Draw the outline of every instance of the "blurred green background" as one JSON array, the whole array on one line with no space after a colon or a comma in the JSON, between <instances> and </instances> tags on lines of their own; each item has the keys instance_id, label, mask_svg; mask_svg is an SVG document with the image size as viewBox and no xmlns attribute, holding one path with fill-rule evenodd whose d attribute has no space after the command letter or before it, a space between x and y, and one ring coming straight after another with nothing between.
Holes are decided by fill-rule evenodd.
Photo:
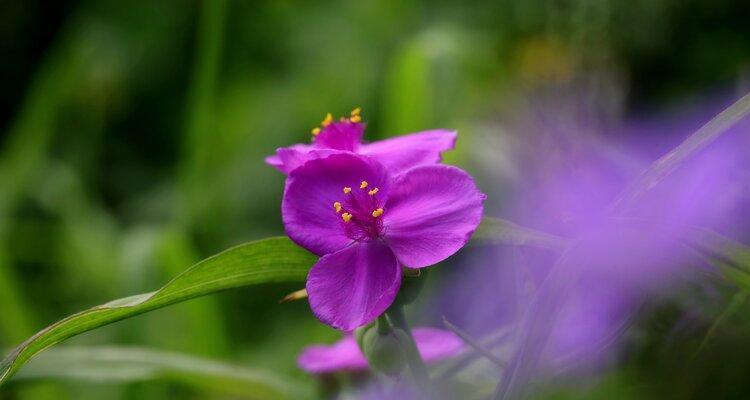
<instances>
[{"instance_id":1,"label":"blurred green background","mask_svg":"<svg viewBox=\"0 0 750 400\"><path fill-rule=\"evenodd\" d=\"M277 147L309 140L309 132L328 111L340 116L357 106L363 106L368 140L436 127L460 129L459 146L447 159L472 171L476 132L486 130L503 104L538 88L566 82L594 71L611 76L622 96L621 114L664 108L718 87L746 88L750 78L750 2L694 0L446 1L176 1L2 1L0 8L0 348L11 348L44 326L71 313L111 299L153 290L194 262L237 243L283 233L279 211L284 176L262 162ZM307 343L331 341L339 334L317 322L303 302L279 305L277 300L298 286L270 285L258 288L242 289L164 309L101 329L72 340L70 344L132 344L214 358L290 376L304 388L316 383L295 367L295 356ZM230 388L203 387L176 379L147 379L134 382L19 381L0 391L2 399L89 399L234 398Z\"/></svg>"}]
</instances>

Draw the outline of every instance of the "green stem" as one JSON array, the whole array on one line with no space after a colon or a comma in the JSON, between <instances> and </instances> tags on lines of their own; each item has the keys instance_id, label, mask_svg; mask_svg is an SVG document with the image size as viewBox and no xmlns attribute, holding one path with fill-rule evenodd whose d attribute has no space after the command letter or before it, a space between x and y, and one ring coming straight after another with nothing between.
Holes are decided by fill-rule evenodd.
<instances>
[{"instance_id":1,"label":"green stem","mask_svg":"<svg viewBox=\"0 0 750 400\"><path fill-rule=\"evenodd\" d=\"M385 312L394 327L398 328L404 331L409 339L407 344L405 342L407 363L414 378L419 387L429 394L432 392L432 384L425 364L417 348L415 340L406 320L402 306L393 306Z\"/></svg>"},{"instance_id":2,"label":"green stem","mask_svg":"<svg viewBox=\"0 0 750 400\"><path fill-rule=\"evenodd\" d=\"M376 327L378 334L383 335L389 334L392 330L391 326L384 314L382 315L380 316L379 316L376 323Z\"/></svg>"}]
</instances>

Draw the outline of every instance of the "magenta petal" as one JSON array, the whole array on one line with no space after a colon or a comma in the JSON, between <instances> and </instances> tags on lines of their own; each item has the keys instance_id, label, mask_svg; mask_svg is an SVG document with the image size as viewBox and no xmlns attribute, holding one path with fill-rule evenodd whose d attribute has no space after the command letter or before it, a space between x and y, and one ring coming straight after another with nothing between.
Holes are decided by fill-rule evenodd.
<instances>
[{"instance_id":1,"label":"magenta petal","mask_svg":"<svg viewBox=\"0 0 750 400\"><path fill-rule=\"evenodd\" d=\"M385 236L389 245L400 261L408 267L419 268L435 264L452 255L465 245L481 220L485 195L478 190L472 177L459 168L443 165L427 165L411 169L394 180L383 216Z\"/></svg>"},{"instance_id":2,"label":"magenta petal","mask_svg":"<svg viewBox=\"0 0 750 400\"><path fill-rule=\"evenodd\" d=\"M464 346L463 341L453 333L449 331L435 328L421 327L414 328L412 332L420 354L426 363L432 363L457 355L463 350Z\"/></svg>"},{"instance_id":3,"label":"magenta petal","mask_svg":"<svg viewBox=\"0 0 750 400\"><path fill-rule=\"evenodd\" d=\"M353 241L346 236L341 216L334 211L334 202L341 202L344 197L343 187L351 187L359 191L359 185L362 180L366 180L374 187L380 187L378 194L385 199L388 191L389 181L386 170L378 163L366 157L348 153L330 155L325 158L311 160L289 174L282 202L282 217L286 231L290 238L301 246L318 255L322 255L338 251Z\"/></svg>"},{"instance_id":4,"label":"magenta petal","mask_svg":"<svg viewBox=\"0 0 750 400\"><path fill-rule=\"evenodd\" d=\"M277 150L278 159L282 166L277 168L287 174L305 164L306 162L314 159L323 158L333 154L341 153L343 151L326 149L318 149L307 145L303 148L296 146L286 148L281 148Z\"/></svg>"},{"instance_id":5,"label":"magenta petal","mask_svg":"<svg viewBox=\"0 0 750 400\"><path fill-rule=\"evenodd\" d=\"M329 346L323 345L316 345L307 347L300 355L297 360L299 367L308 372L313 373L325 373L341 371L363 371L368 369L368 363L358 347L354 338L351 334L348 334L339 341Z\"/></svg>"},{"instance_id":6,"label":"magenta petal","mask_svg":"<svg viewBox=\"0 0 750 400\"><path fill-rule=\"evenodd\" d=\"M347 121L338 121L333 123L322 129L320 133L313 139L316 147L356 152L360 145L364 131L364 124Z\"/></svg>"},{"instance_id":7,"label":"magenta petal","mask_svg":"<svg viewBox=\"0 0 750 400\"><path fill-rule=\"evenodd\" d=\"M312 311L321 321L338 329L348 331L371 322L384 312L393 303L401 283L401 270L398 262L389 248L380 241L357 242L338 252L324 256L309 271L306 287L309 301Z\"/></svg>"},{"instance_id":8,"label":"magenta petal","mask_svg":"<svg viewBox=\"0 0 750 400\"><path fill-rule=\"evenodd\" d=\"M454 148L456 137L456 131L438 130L430 130L397 137L362 145L359 150L360 154L369 155L375 158L395 174L420 165L437 163L441 161L441 153Z\"/></svg>"}]
</instances>

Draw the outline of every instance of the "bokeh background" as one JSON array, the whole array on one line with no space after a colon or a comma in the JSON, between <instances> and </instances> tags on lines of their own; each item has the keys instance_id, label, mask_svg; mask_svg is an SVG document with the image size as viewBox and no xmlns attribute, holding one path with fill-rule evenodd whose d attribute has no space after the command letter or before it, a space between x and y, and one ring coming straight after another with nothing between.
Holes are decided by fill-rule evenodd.
<instances>
[{"instance_id":1,"label":"bokeh background","mask_svg":"<svg viewBox=\"0 0 750 400\"><path fill-rule=\"evenodd\" d=\"M283 233L279 210L284 177L262 161L278 147L305 141L327 111L340 116L361 105L370 140L431 128L459 129L458 148L445 159L476 174L499 210L506 187L493 186L492 171L511 174L515 167L483 150L485 140L499 137L509 111L538 98L558 101L535 103L555 107L570 103L588 110L593 135L606 142L613 121L672 112L719 93L729 97L750 89L750 3L744 0L396 1L225 1L4 1L0 2L0 346L9 349L48 324L74 312L112 299L153 290L198 260L238 243ZM313 318L304 302L277 304L282 295L300 288L293 285L265 285L190 301L91 332L69 342L76 345L129 344L217 359L287 376L310 394L320 384L295 366L296 355L306 344L332 341L339 335ZM157 375L116 381L22 379L0 390L1 399L166 399L247 398L252 390L226 388L221 382ZM668 383L671 355L645 351L620 373ZM748 367L737 361L737 369L709 381L729 395L746 396ZM648 129L654 158L682 137ZM613 377L589 389L593 396L629 395ZM656 337L670 326L668 317L651 320ZM637 394L668 397L671 392L663 387ZM571 394L552 391L551 397Z\"/></svg>"}]
</instances>

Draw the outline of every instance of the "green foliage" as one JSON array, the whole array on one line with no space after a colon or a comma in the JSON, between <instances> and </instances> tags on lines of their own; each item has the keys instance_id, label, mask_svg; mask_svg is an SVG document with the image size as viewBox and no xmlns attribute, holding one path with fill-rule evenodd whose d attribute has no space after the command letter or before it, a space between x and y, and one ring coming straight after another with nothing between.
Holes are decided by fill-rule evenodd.
<instances>
[{"instance_id":1,"label":"green foliage","mask_svg":"<svg viewBox=\"0 0 750 400\"><path fill-rule=\"evenodd\" d=\"M238 287L273 282L304 281L308 270L314 261L314 256L298 247L286 238L271 238L238 246L211 257L193 266L156 291L115 300L68 317L42 330L13 350L0 366L0 384L4 383L25 363L37 353L66 339L96 328L175 303L212 293Z\"/></svg>"},{"instance_id":2,"label":"green foliage","mask_svg":"<svg viewBox=\"0 0 750 400\"><path fill-rule=\"evenodd\" d=\"M32 360L16 375L14 379L49 379L81 381L87 383L103 382L122 383L140 382L154 380L168 381L213 392L239 396L265 399L286 398L298 398L306 393L302 384L290 377L210 359L191 356L179 353L134 346L89 346L85 347L63 346L45 352Z\"/></svg>"}]
</instances>

